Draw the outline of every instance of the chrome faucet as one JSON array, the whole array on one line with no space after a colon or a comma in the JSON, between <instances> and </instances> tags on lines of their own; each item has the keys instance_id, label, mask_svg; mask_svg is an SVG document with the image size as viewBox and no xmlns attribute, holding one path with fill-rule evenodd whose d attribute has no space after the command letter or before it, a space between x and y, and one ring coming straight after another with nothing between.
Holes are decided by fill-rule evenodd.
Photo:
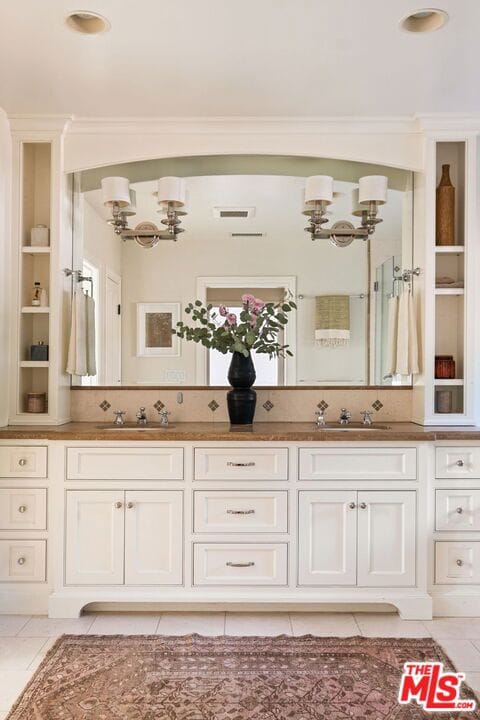
<instances>
[{"instance_id":1,"label":"chrome faucet","mask_svg":"<svg viewBox=\"0 0 480 720\"><path fill-rule=\"evenodd\" d=\"M317 427L325 427L326 423L326 410L324 409L320 409L315 412L316 420L315 422Z\"/></svg>"},{"instance_id":2,"label":"chrome faucet","mask_svg":"<svg viewBox=\"0 0 480 720\"><path fill-rule=\"evenodd\" d=\"M159 423L164 426L168 426L169 424L169 415L172 414L165 409L167 408L162 408L162 409L158 411L159 419Z\"/></svg>"},{"instance_id":3,"label":"chrome faucet","mask_svg":"<svg viewBox=\"0 0 480 720\"><path fill-rule=\"evenodd\" d=\"M345 408L342 408L340 412L339 423L341 425L346 425L350 424L351 414L352 413Z\"/></svg>"},{"instance_id":4,"label":"chrome faucet","mask_svg":"<svg viewBox=\"0 0 480 720\"><path fill-rule=\"evenodd\" d=\"M140 407L138 412L136 414L137 421L137 425L143 426L147 424L147 420L146 409L145 407Z\"/></svg>"},{"instance_id":5,"label":"chrome faucet","mask_svg":"<svg viewBox=\"0 0 480 720\"><path fill-rule=\"evenodd\" d=\"M125 420L126 412L124 411L118 410L114 410L113 412L115 417L114 418L113 424L116 426L122 426L125 424Z\"/></svg>"},{"instance_id":6,"label":"chrome faucet","mask_svg":"<svg viewBox=\"0 0 480 720\"><path fill-rule=\"evenodd\" d=\"M368 426L372 425L372 419L371 417L373 413L370 411L366 410L359 412L362 417L362 423L364 426Z\"/></svg>"}]
</instances>

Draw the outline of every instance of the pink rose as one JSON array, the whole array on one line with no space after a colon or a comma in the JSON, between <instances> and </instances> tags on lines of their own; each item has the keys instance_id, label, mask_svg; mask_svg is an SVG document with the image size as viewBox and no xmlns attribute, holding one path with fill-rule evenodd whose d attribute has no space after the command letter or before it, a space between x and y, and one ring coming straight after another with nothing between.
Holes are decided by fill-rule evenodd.
<instances>
[{"instance_id":1,"label":"pink rose","mask_svg":"<svg viewBox=\"0 0 480 720\"><path fill-rule=\"evenodd\" d=\"M255 297L251 294L243 294L241 300L242 298L242 303L247 307L256 305L255 304Z\"/></svg>"},{"instance_id":2,"label":"pink rose","mask_svg":"<svg viewBox=\"0 0 480 720\"><path fill-rule=\"evenodd\" d=\"M226 324L230 325L231 326L235 326L237 323L237 319L234 313L228 313L226 317Z\"/></svg>"},{"instance_id":3,"label":"pink rose","mask_svg":"<svg viewBox=\"0 0 480 720\"><path fill-rule=\"evenodd\" d=\"M258 318L256 317L258 316L255 316L251 318L250 323L251 327L254 328L256 327Z\"/></svg>"},{"instance_id":4,"label":"pink rose","mask_svg":"<svg viewBox=\"0 0 480 720\"><path fill-rule=\"evenodd\" d=\"M219 308L219 314L224 317L226 317L228 313L228 312L227 308L223 305L220 305Z\"/></svg>"},{"instance_id":5,"label":"pink rose","mask_svg":"<svg viewBox=\"0 0 480 720\"><path fill-rule=\"evenodd\" d=\"M255 307L255 311L258 313L262 311L265 306L265 302L258 298L255 298L254 303Z\"/></svg>"}]
</instances>

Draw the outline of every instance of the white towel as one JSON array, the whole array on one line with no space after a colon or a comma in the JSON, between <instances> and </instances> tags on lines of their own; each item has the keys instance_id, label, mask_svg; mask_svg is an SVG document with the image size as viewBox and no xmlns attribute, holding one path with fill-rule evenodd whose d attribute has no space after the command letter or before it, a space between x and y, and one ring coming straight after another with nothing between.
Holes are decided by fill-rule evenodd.
<instances>
[{"instance_id":1,"label":"white towel","mask_svg":"<svg viewBox=\"0 0 480 720\"><path fill-rule=\"evenodd\" d=\"M87 376L96 374L95 351L95 306L93 298L87 297L79 287L73 294L72 302L71 325L66 372L72 375Z\"/></svg>"},{"instance_id":2,"label":"white towel","mask_svg":"<svg viewBox=\"0 0 480 720\"><path fill-rule=\"evenodd\" d=\"M396 369L396 373L402 375L418 374L419 370L418 363L418 347L416 317L412 294L408 291L402 293L399 300L398 307L397 336Z\"/></svg>"},{"instance_id":3,"label":"white towel","mask_svg":"<svg viewBox=\"0 0 480 720\"><path fill-rule=\"evenodd\" d=\"M398 299L396 295L389 298L388 305L388 317L387 338L386 357L384 371L384 375L389 376L396 374L397 349L398 315Z\"/></svg>"}]
</instances>

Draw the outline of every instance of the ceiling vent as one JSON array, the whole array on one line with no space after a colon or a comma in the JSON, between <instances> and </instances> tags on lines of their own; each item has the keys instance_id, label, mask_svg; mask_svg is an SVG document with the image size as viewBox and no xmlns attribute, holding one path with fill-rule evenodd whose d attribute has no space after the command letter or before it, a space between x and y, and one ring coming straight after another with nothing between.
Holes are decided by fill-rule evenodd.
<instances>
[{"instance_id":1,"label":"ceiling vent","mask_svg":"<svg viewBox=\"0 0 480 720\"><path fill-rule=\"evenodd\" d=\"M232 232L229 234L231 238L260 238L265 237L266 233L264 232Z\"/></svg>"},{"instance_id":2,"label":"ceiling vent","mask_svg":"<svg viewBox=\"0 0 480 720\"><path fill-rule=\"evenodd\" d=\"M214 207L213 210L214 217L218 219L246 219L251 218L255 216L255 207Z\"/></svg>"}]
</instances>

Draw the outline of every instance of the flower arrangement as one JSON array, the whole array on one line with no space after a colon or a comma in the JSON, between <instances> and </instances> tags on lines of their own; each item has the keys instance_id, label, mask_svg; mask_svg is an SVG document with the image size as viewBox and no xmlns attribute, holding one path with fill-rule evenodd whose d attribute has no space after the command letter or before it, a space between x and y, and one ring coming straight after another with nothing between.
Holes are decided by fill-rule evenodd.
<instances>
[{"instance_id":1,"label":"flower arrangement","mask_svg":"<svg viewBox=\"0 0 480 720\"><path fill-rule=\"evenodd\" d=\"M188 304L185 311L197 325L193 327L179 321L172 332L181 338L201 344L207 348L218 350L221 354L240 353L247 358L253 349L258 353L268 354L270 357L292 355L287 345L283 345L278 342L278 333L288 322L288 313L297 308L294 302L287 299L280 303L265 302L251 294L243 294L242 299L242 308L238 317L225 306L220 306L217 314L211 304L204 305L200 300Z\"/></svg>"}]
</instances>

